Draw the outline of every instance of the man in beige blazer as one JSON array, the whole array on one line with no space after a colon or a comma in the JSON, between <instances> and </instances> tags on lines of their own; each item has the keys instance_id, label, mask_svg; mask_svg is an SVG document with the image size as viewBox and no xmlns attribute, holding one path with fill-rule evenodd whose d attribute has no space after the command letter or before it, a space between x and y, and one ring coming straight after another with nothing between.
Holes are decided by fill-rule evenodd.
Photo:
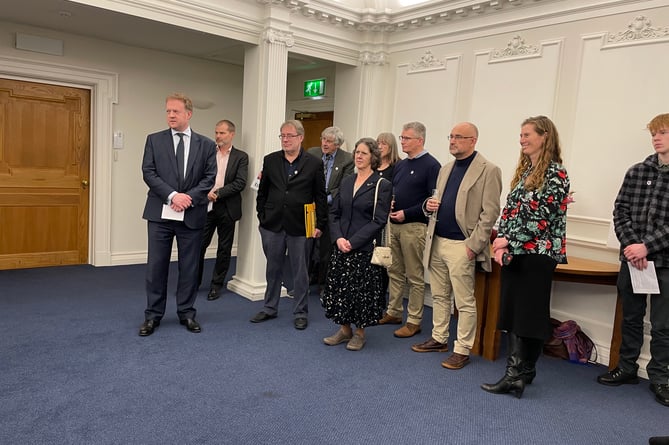
<instances>
[{"instance_id":1,"label":"man in beige blazer","mask_svg":"<svg viewBox=\"0 0 669 445\"><path fill-rule=\"evenodd\" d=\"M460 369L469 362L469 354L474 342L477 318L474 292L476 263L480 263L485 271L491 271L490 244L490 233L500 212L501 170L475 151L479 131L473 123L464 122L456 125L449 136L450 142L450 153L455 157L454 161L442 167L437 180L436 193L424 203L424 209L430 216L427 232L423 260L426 269L430 270L430 283L433 301L433 328L431 337L425 342L411 346L413 351L420 352L444 352L448 350L447 344L451 314L451 300L453 296L458 313L457 339L453 342L453 353L442 362L442 366L449 369Z\"/></svg>"}]
</instances>

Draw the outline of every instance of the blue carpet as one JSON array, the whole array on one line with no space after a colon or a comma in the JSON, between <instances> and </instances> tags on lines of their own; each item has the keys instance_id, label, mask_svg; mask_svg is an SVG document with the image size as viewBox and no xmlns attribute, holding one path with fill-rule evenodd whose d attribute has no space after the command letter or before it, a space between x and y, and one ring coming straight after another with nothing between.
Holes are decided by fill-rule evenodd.
<instances>
[{"instance_id":1,"label":"blue carpet","mask_svg":"<svg viewBox=\"0 0 669 445\"><path fill-rule=\"evenodd\" d=\"M196 307L204 332L193 335L177 322L173 293L175 273L173 266L167 313L160 327L148 339L137 336L145 305L143 265L100 268L75 266L0 272L0 302L4 313L0 329L0 444L334 444L347 443L398 444L645 444L650 436L668 435L667 408L655 403L646 383L610 388L595 384L595 377L605 369L601 366L576 364L543 356L538 365L538 377L519 400L507 395L495 396L478 389L481 382L494 382L503 374L504 360L491 362L475 356L464 370L450 371L439 366L447 353L414 354L409 346L430 336L431 311L426 307L423 333L412 339L396 339L391 333L397 326L369 327L366 347L360 352L347 351L344 345L326 347L321 340L337 329L323 314L317 295L311 295L309 329L297 332L292 326L292 299L282 299L278 318L258 325L248 321L263 306L227 291L218 301L206 301L207 286L203 286ZM204 275L210 276L211 260Z\"/></svg>"}]
</instances>

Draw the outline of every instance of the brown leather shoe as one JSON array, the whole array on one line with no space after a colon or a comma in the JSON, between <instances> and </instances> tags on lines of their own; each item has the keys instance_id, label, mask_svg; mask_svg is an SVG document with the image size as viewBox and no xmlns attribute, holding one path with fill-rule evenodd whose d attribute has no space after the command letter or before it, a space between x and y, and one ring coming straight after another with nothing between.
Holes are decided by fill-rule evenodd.
<instances>
[{"instance_id":1,"label":"brown leather shoe","mask_svg":"<svg viewBox=\"0 0 669 445\"><path fill-rule=\"evenodd\" d=\"M388 324L401 324L402 322L402 318L400 317L396 317L392 316L387 313L385 313L381 319L378 322L379 325Z\"/></svg>"},{"instance_id":2,"label":"brown leather shoe","mask_svg":"<svg viewBox=\"0 0 669 445\"><path fill-rule=\"evenodd\" d=\"M394 332L394 337L405 338L411 337L421 332L421 328L420 325L413 324L407 322L404 326Z\"/></svg>"},{"instance_id":3,"label":"brown leather shoe","mask_svg":"<svg viewBox=\"0 0 669 445\"><path fill-rule=\"evenodd\" d=\"M445 368L455 370L462 368L469 363L469 356L453 352L447 359L442 362L442 366Z\"/></svg>"},{"instance_id":4,"label":"brown leather shoe","mask_svg":"<svg viewBox=\"0 0 669 445\"><path fill-rule=\"evenodd\" d=\"M414 352L448 352L448 347L446 343L441 343L437 341L430 337L428 340L422 343L412 345L411 348Z\"/></svg>"}]
</instances>

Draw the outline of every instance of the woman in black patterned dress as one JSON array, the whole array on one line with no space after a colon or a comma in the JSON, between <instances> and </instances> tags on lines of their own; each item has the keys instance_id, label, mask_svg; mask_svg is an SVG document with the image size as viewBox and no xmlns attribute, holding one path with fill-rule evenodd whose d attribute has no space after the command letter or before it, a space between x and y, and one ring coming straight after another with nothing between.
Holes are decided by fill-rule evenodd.
<instances>
[{"instance_id":1,"label":"woman in black patterned dress","mask_svg":"<svg viewBox=\"0 0 669 445\"><path fill-rule=\"evenodd\" d=\"M375 324L381 318L385 305L382 280L382 267L371 264L371 259L374 239L378 244L389 213L392 187L390 181L382 178L376 170L380 164L381 155L376 141L370 138L362 138L356 143L353 155L357 174L347 176L343 179L330 211L330 232L335 244L330 260L322 301L326 317L341 326L337 333L323 339L324 344L333 346L347 341L347 349L356 351L362 349L365 343L365 327ZM355 333L351 327L355 324Z\"/></svg>"}]
</instances>

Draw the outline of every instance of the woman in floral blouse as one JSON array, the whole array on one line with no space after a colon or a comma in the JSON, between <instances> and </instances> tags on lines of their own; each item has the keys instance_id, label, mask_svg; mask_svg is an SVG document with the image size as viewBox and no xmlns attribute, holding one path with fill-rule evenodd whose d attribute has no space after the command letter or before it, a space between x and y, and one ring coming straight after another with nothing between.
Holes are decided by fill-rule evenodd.
<instances>
[{"instance_id":1,"label":"woman in floral blouse","mask_svg":"<svg viewBox=\"0 0 669 445\"><path fill-rule=\"evenodd\" d=\"M552 121L543 115L526 119L522 124L520 137L521 153L504 209L501 216L497 237L493 243L494 260L501 265L501 296L498 329L506 331L509 342L506 374L496 384L482 384L482 389L495 394L513 393L520 399L526 384L531 384L536 374L535 364L542 352L544 340L551 336L550 311L550 300L553 272L558 263L566 263L566 215L570 183L562 161L558 132Z\"/></svg>"}]
</instances>

